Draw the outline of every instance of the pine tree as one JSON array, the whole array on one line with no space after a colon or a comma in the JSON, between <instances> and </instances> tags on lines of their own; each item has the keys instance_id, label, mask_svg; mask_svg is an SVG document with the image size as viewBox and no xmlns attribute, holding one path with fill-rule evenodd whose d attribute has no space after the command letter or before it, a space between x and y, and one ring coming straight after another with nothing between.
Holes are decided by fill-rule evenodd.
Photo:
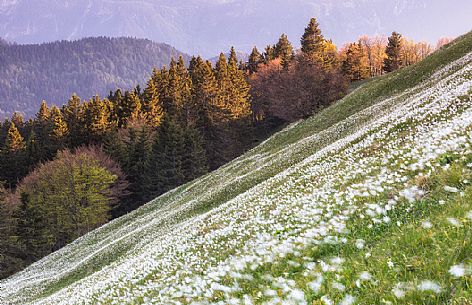
<instances>
[{"instance_id":1,"label":"pine tree","mask_svg":"<svg viewBox=\"0 0 472 305\"><path fill-rule=\"evenodd\" d=\"M142 204L153 198L151 192L152 187L151 187L149 175L152 143L152 132L145 124L136 128L129 128L127 131L129 135L125 144L126 146L126 159L124 169L130 184L128 189L131 193L127 201L126 207L121 207L122 211L128 212L134 210Z\"/></svg>"},{"instance_id":2,"label":"pine tree","mask_svg":"<svg viewBox=\"0 0 472 305\"><path fill-rule=\"evenodd\" d=\"M255 46L252 51L249 57L249 59L247 67L249 71L250 74L257 72L258 66L263 62L263 58L261 53L258 50L256 46Z\"/></svg>"},{"instance_id":3,"label":"pine tree","mask_svg":"<svg viewBox=\"0 0 472 305\"><path fill-rule=\"evenodd\" d=\"M169 115L165 115L153 142L152 149L152 153L150 165L150 177L151 187L150 194L155 197L183 183L185 178L182 169L182 157L184 149L184 144L182 130L175 119Z\"/></svg>"},{"instance_id":4,"label":"pine tree","mask_svg":"<svg viewBox=\"0 0 472 305\"><path fill-rule=\"evenodd\" d=\"M14 112L11 119L11 122L13 122L17 128L22 128L24 124L24 119L22 115L18 112Z\"/></svg>"},{"instance_id":5,"label":"pine tree","mask_svg":"<svg viewBox=\"0 0 472 305\"><path fill-rule=\"evenodd\" d=\"M63 138L68 134L68 130L67 125L63 118L63 116L61 112L58 107L54 106L51 109L51 115L52 131L51 135L52 137L56 142L57 143L62 142Z\"/></svg>"},{"instance_id":6,"label":"pine tree","mask_svg":"<svg viewBox=\"0 0 472 305\"><path fill-rule=\"evenodd\" d=\"M225 108L229 110L232 119L238 119L245 118L249 117L251 113L250 104L250 96L249 92L250 88L243 71L240 70L237 63L235 50L232 47L230 54L228 65L228 72L231 79L231 85L230 89L231 95L231 100L229 105Z\"/></svg>"},{"instance_id":7,"label":"pine tree","mask_svg":"<svg viewBox=\"0 0 472 305\"><path fill-rule=\"evenodd\" d=\"M8 130L6 139L5 144L5 149L6 151L15 152L22 150L25 148L25 144L24 139L18 130L13 122L11 122L10 127Z\"/></svg>"},{"instance_id":8,"label":"pine tree","mask_svg":"<svg viewBox=\"0 0 472 305\"><path fill-rule=\"evenodd\" d=\"M50 117L50 111L45 101L43 100L40 106L40 108L36 116L36 120L40 122L40 123L47 122L49 121Z\"/></svg>"},{"instance_id":9,"label":"pine tree","mask_svg":"<svg viewBox=\"0 0 472 305\"><path fill-rule=\"evenodd\" d=\"M402 47L402 35L394 31L388 39L388 44L386 48L386 53L387 57L384 61L384 71L388 73L388 72L392 72L397 70L402 67L401 53Z\"/></svg>"},{"instance_id":10,"label":"pine tree","mask_svg":"<svg viewBox=\"0 0 472 305\"><path fill-rule=\"evenodd\" d=\"M370 70L366 55L363 51L362 43L350 43L346 52L346 57L342 63L342 71L345 76L352 81L362 80L368 78L370 74Z\"/></svg>"},{"instance_id":11,"label":"pine tree","mask_svg":"<svg viewBox=\"0 0 472 305\"><path fill-rule=\"evenodd\" d=\"M148 82L144 93L142 106L142 110L145 118L148 125L154 127L159 127L164 111L163 109L158 86L160 79L161 75L159 70L154 69L151 78Z\"/></svg>"},{"instance_id":12,"label":"pine tree","mask_svg":"<svg viewBox=\"0 0 472 305\"><path fill-rule=\"evenodd\" d=\"M293 47L289 40L288 39L287 35L283 34L282 34L278 42L275 47L275 57L281 59L281 63L284 68L287 69L294 56Z\"/></svg>"},{"instance_id":13,"label":"pine tree","mask_svg":"<svg viewBox=\"0 0 472 305\"><path fill-rule=\"evenodd\" d=\"M62 111L64 120L67 126L68 131L67 144L69 147L74 148L84 144L82 137L83 129L84 127L82 123L83 115L83 109L81 103L81 99L74 93L71 98L68 100L67 104L62 107Z\"/></svg>"},{"instance_id":14,"label":"pine tree","mask_svg":"<svg viewBox=\"0 0 472 305\"><path fill-rule=\"evenodd\" d=\"M319 30L319 25L316 18L312 18L307 26L301 39L301 49L303 54L316 60L318 56L319 57L323 50L323 45L324 41L325 41L320 29Z\"/></svg>"},{"instance_id":15,"label":"pine tree","mask_svg":"<svg viewBox=\"0 0 472 305\"><path fill-rule=\"evenodd\" d=\"M266 47L263 56L265 64L272 60L276 59L275 52L275 46L273 45L269 45L267 46Z\"/></svg>"},{"instance_id":16,"label":"pine tree","mask_svg":"<svg viewBox=\"0 0 472 305\"><path fill-rule=\"evenodd\" d=\"M116 99L117 105L115 106L116 110L118 123L117 124L119 128L126 128L130 123L139 119L141 114L141 102L138 95L133 91L126 91L124 96L120 99Z\"/></svg>"},{"instance_id":17,"label":"pine tree","mask_svg":"<svg viewBox=\"0 0 472 305\"><path fill-rule=\"evenodd\" d=\"M193 128L186 128L184 131L183 143L184 147L182 159L182 173L185 181L191 181L207 173L208 171L208 163L205 151L203 145L203 139L197 130Z\"/></svg>"}]
</instances>

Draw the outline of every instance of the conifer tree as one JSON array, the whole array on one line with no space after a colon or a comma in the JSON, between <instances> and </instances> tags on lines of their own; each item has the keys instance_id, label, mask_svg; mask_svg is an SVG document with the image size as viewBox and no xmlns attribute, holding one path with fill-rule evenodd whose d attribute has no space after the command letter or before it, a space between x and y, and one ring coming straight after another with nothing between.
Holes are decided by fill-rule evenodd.
<instances>
[{"instance_id":1,"label":"conifer tree","mask_svg":"<svg viewBox=\"0 0 472 305\"><path fill-rule=\"evenodd\" d=\"M402 67L401 53L402 47L402 35L394 31L388 39L388 44L386 48L386 54L387 56L384 61L384 71L388 73L388 72L392 72L397 70Z\"/></svg>"},{"instance_id":2,"label":"conifer tree","mask_svg":"<svg viewBox=\"0 0 472 305\"><path fill-rule=\"evenodd\" d=\"M301 39L301 49L304 54L309 57L315 59L320 56L323 49L324 38L322 34L317 21L316 18L312 18L307 26Z\"/></svg>"},{"instance_id":3,"label":"conifer tree","mask_svg":"<svg viewBox=\"0 0 472 305\"><path fill-rule=\"evenodd\" d=\"M350 43L346 52L346 58L343 60L341 69L343 73L346 77L352 81L362 80L363 79L368 78L370 74L370 70L366 55L363 51L363 48L360 42L358 43Z\"/></svg>"},{"instance_id":4,"label":"conifer tree","mask_svg":"<svg viewBox=\"0 0 472 305\"><path fill-rule=\"evenodd\" d=\"M11 118L11 122L13 122L17 128L22 128L24 124L24 119L22 115L18 112L14 112Z\"/></svg>"},{"instance_id":5,"label":"conifer tree","mask_svg":"<svg viewBox=\"0 0 472 305\"><path fill-rule=\"evenodd\" d=\"M122 212L128 212L134 210L141 204L153 198L151 192L150 177L149 179L150 162L152 143L152 131L145 125L134 128L130 128L127 130L128 134L125 145L126 145L126 159L124 169L130 184L128 189L131 193L127 201L126 207L121 208Z\"/></svg>"},{"instance_id":6,"label":"conifer tree","mask_svg":"<svg viewBox=\"0 0 472 305\"><path fill-rule=\"evenodd\" d=\"M38 121L41 123L49 121L50 117L50 111L45 101L43 100L40 106L40 108L36 116L37 121Z\"/></svg>"},{"instance_id":7,"label":"conifer tree","mask_svg":"<svg viewBox=\"0 0 472 305\"><path fill-rule=\"evenodd\" d=\"M228 65L228 72L231 79L231 85L230 89L231 95L231 100L229 105L225 108L229 110L232 119L237 119L246 118L251 115L249 89L250 89L243 71L240 70L237 64L236 58L236 54L234 48L232 48L230 54Z\"/></svg>"},{"instance_id":8,"label":"conifer tree","mask_svg":"<svg viewBox=\"0 0 472 305\"><path fill-rule=\"evenodd\" d=\"M7 135L5 142L5 150L11 152L17 152L22 150L25 148L25 144L24 139L18 130L13 122L11 122L10 127L8 130Z\"/></svg>"},{"instance_id":9,"label":"conifer tree","mask_svg":"<svg viewBox=\"0 0 472 305\"><path fill-rule=\"evenodd\" d=\"M258 50L256 46L255 46L252 51L249 57L249 59L247 67L249 71L250 74L257 72L258 66L263 62L263 58L261 53Z\"/></svg>"},{"instance_id":10,"label":"conifer tree","mask_svg":"<svg viewBox=\"0 0 472 305\"><path fill-rule=\"evenodd\" d=\"M149 126L154 127L159 127L164 111L163 109L158 86L160 79L161 75L159 70L155 69L153 70L152 78L148 81L144 94L142 104L142 110L146 121Z\"/></svg>"},{"instance_id":11,"label":"conifer tree","mask_svg":"<svg viewBox=\"0 0 472 305\"><path fill-rule=\"evenodd\" d=\"M183 142L184 147L182 159L182 173L185 181L191 181L207 173L208 171L208 163L205 151L203 145L203 139L197 130L193 128L185 128Z\"/></svg>"},{"instance_id":12,"label":"conifer tree","mask_svg":"<svg viewBox=\"0 0 472 305\"><path fill-rule=\"evenodd\" d=\"M63 106L62 111L63 117L68 129L67 145L72 148L78 147L82 144L84 144L82 139L84 127L82 123L83 117L83 109L81 103L81 99L74 93L71 98L68 100L67 104Z\"/></svg>"},{"instance_id":13,"label":"conifer tree","mask_svg":"<svg viewBox=\"0 0 472 305\"><path fill-rule=\"evenodd\" d=\"M51 115L52 131L51 135L52 137L56 142L57 143L62 142L63 138L67 135L68 131L67 125L63 118L63 116L61 112L57 106L53 106L51 109Z\"/></svg>"},{"instance_id":14,"label":"conifer tree","mask_svg":"<svg viewBox=\"0 0 472 305\"><path fill-rule=\"evenodd\" d=\"M282 34L278 42L275 47L275 57L281 59L281 63L284 68L288 68L288 67L294 56L293 46L292 45L288 39L287 35L283 34Z\"/></svg>"},{"instance_id":15,"label":"conifer tree","mask_svg":"<svg viewBox=\"0 0 472 305\"><path fill-rule=\"evenodd\" d=\"M275 52L275 46L273 45L269 45L267 46L266 47L263 56L265 64L272 60L276 59Z\"/></svg>"},{"instance_id":16,"label":"conifer tree","mask_svg":"<svg viewBox=\"0 0 472 305\"><path fill-rule=\"evenodd\" d=\"M175 119L170 115L165 115L153 142L152 149L152 153L150 165L150 174L151 188L150 192L154 197L176 187L177 186L183 183L185 178L182 169L182 157L184 148L184 144L182 130Z\"/></svg>"}]
</instances>

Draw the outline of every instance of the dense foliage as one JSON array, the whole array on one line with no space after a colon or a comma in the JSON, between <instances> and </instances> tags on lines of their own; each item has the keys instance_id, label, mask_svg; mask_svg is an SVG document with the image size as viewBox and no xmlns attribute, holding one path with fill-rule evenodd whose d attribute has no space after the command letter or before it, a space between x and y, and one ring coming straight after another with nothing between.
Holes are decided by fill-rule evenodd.
<instances>
[{"instance_id":1,"label":"dense foliage","mask_svg":"<svg viewBox=\"0 0 472 305\"><path fill-rule=\"evenodd\" d=\"M9 45L0 43L0 118L10 115L16 110L20 110L28 116L33 115L39 101L43 99L55 104L60 104L74 92L81 96L91 96L95 94L105 94L117 87L126 88L132 88L148 79L150 70L154 67L161 67L169 62L171 57L183 54L168 45L156 43L144 39L99 37L83 39L76 41L62 41L37 45Z\"/></svg>"}]
</instances>

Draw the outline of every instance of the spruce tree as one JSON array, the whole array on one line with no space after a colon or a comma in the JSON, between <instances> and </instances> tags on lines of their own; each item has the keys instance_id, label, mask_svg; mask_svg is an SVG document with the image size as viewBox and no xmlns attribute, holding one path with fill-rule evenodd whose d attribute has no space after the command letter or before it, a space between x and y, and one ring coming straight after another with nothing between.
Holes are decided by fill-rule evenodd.
<instances>
[{"instance_id":1,"label":"spruce tree","mask_svg":"<svg viewBox=\"0 0 472 305\"><path fill-rule=\"evenodd\" d=\"M363 51L362 43L350 43L346 53L346 57L342 63L341 69L343 73L349 80L354 81L365 79L369 77L370 71L366 55Z\"/></svg>"},{"instance_id":2,"label":"spruce tree","mask_svg":"<svg viewBox=\"0 0 472 305\"><path fill-rule=\"evenodd\" d=\"M276 59L275 52L275 46L273 45L269 45L267 46L266 47L263 56L265 64L272 60Z\"/></svg>"},{"instance_id":3,"label":"spruce tree","mask_svg":"<svg viewBox=\"0 0 472 305\"><path fill-rule=\"evenodd\" d=\"M309 57L315 59L319 56L323 49L324 38L322 34L317 21L316 18L312 18L307 26L301 39L301 49L304 54Z\"/></svg>"},{"instance_id":4,"label":"spruce tree","mask_svg":"<svg viewBox=\"0 0 472 305\"><path fill-rule=\"evenodd\" d=\"M10 127L8 130L6 139L5 144L5 150L11 152L17 152L23 150L25 147L25 143L24 139L18 130L15 125L15 123L11 122Z\"/></svg>"},{"instance_id":5,"label":"spruce tree","mask_svg":"<svg viewBox=\"0 0 472 305\"><path fill-rule=\"evenodd\" d=\"M37 114L36 115L36 120L40 122L41 123L49 121L50 117L50 111L46 103L47 102L43 100L40 106L40 108Z\"/></svg>"},{"instance_id":6,"label":"spruce tree","mask_svg":"<svg viewBox=\"0 0 472 305\"><path fill-rule=\"evenodd\" d=\"M288 67L294 56L293 46L292 45L288 39L287 35L283 34L282 34L278 42L275 47L275 57L280 58L282 66L286 69Z\"/></svg>"},{"instance_id":7,"label":"spruce tree","mask_svg":"<svg viewBox=\"0 0 472 305\"><path fill-rule=\"evenodd\" d=\"M145 88L144 93L142 104L142 110L145 118L148 125L154 127L159 127L164 111L163 109L158 86L161 75L159 70L154 69L152 75Z\"/></svg>"},{"instance_id":8,"label":"spruce tree","mask_svg":"<svg viewBox=\"0 0 472 305\"><path fill-rule=\"evenodd\" d=\"M63 138L68 134L68 130L67 125L63 118L63 116L61 112L57 106L53 106L51 109L51 114L52 132L51 136L56 142L57 143L62 142Z\"/></svg>"},{"instance_id":9,"label":"spruce tree","mask_svg":"<svg viewBox=\"0 0 472 305\"><path fill-rule=\"evenodd\" d=\"M185 179L182 169L182 159L184 148L184 144L181 125L180 127L175 118L170 115L165 115L153 142L152 149L152 153L150 165L150 177L151 187L150 194L155 197L182 184Z\"/></svg>"},{"instance_id":10,"label":"spruce tree","mask_svg":"<svg viewBox=\"0 0 472 305\"><path fill-rule=\"evenodd\" d=\"M258 66L263 62L263 58L261 53L258 50L256 46L255 46L252 51L249 57L249 59L247 67L249 71L250 74L257 72Z\"/></svg>"},{"instance_id":11,"label":"spruce tree","mask_svg":"<svg viewBox=\"0 0 472 305\"><path fill-rule=\"evenodd\" d=\"M193 180L207 173L208 171L208 163L205 150L203 144L203 139L197 130L193 128L186 128L184 131L183 142L184 148L182 158L182 172L185 182Z\"/></svg>"},{"instance_id":12,"label":"spruce tree","mask_svg":"<svg viewBox=\"0 0 472 305\"><path fill-rule=\"evenodd\" d=\"M402 35L394 31L388 39L388 44L386 48L386 54L387 56L384 61L384 71L388 73L388 72L392 72L397 70L402 67L401 53L402 47Z\"/></svg>"},{"instance_id":13,"label":"spruce tree","mask_svg":"<svg viewBox=\"0 0 472 305\"><path fill-rule=\"evenodd\" d=\"M81 103L81 99L74 93L71 98L68 100L67 104L63 106L62 111L65 123L66 123L69 134L67 138L67 145L72 148L78 147L82 144L84 144L82 139L83 131L84 126L81 121L83 118L82 108Z\"/></svg>"}]
</instances>

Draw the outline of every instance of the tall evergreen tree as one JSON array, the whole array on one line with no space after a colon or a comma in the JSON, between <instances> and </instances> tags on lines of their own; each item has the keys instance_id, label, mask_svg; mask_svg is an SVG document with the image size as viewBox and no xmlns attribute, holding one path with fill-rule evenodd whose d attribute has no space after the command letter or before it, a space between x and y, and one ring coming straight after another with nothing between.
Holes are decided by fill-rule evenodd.
<instances>
[{"instance_id":1,"label":"tall evergreen tree","mask_svg":"<svg viewBox=\"0 0 472 305\"><path fill-rule=\"evenodd\" d=\"M8 130L6 139L5 144L5 150L11 152L16 152L24 149L25 148L25 144L24 139L18 130L15 125L15 123L11 122L10 127Z\"/></svg>"},{"instance_id":2,"label":"tall evergreen tree","mask_svg":"<svg viewBox=\"0 0 472 305\"><path fill-rule=\"evenodd\" d=\"M185 179L182 169L182 158L184 147L182 131L175 118L170 115L165 115L153 142L152 149L152 153L150 165L150 176L151 186L150 194L155 197L182 184Z\"/></svg>"},{"instance_id":3,"label":"tall evergreen tree","mask_svg":"<svg viewBox=\"0 0 472 305\"><path fill-rule=\"evenodd\" d=\"M203 139L197 130L193 128L184 129L183 141L184 148L182 158L182 172L185 182L194 180L199 177L208 172L208 163L205 150L203 144Z\"/></svg>"},{"instance_id":4,"label":"tall evergreen tree","mask_svg":"<svg viewBox=\"0 0 472 305\"><path fill-rule=\"evenodd\" d=\"M67 145L72 148L77 147L84 143L82 139L84 126L82 124L83 115L82 110L81 99L74 93L71 98L68 100L67 104L62 107L62 112L68 131L69 135L67 138Z\"/></svg>"},{"instance_id":5,"label":"tall evergreen tree","mask_svg":"<svg viewBox=\"0 0 472 305\"><path fill-rule=\"evenodd\" d=\"M149 126L156 127L160 125L164 111L160 97L159 89L158 85L160 81L161 74L159 70L154 69L151 77L144 91L144 95L142 103L142 110L147 123Z\"/></svg>"},{"instance_id":6,"label":"tall evergreen tree","mask_svg":"<svg viewBox=\"0 0 472 305\"><path fill-rule=\"evenodd\" d=\"M264 62L267 63L272 60L276 59L275 52L275 46L273 45L269 45L265 47L264 54L263 53Z\"/></svg>"},{"instance_id":7,"label":"tall evergreen tree","mask_svg":"<svg viewBox=\"0 0 472 305\"><path fill-rule=\"evenodd\" d=\"M56 143L62 142L64 138L68 133L68 130L67 125L63 118L63 116L61 112L57 106L53 106L51 109L51 115L52 131L51 135L53 139L54 139Z\"/></svg>"},{"instance_id":8,"label":"tall evergreen tree","mask_svg":"<svg viewBox=\"0 0 472 305\"><path fill-rule=\"evenodd\" d=\"M402 35L394 31L388 39L388 44L386 48L386 54L387 56L384 61L384 71L388 73L388 72L392 72L397 70L402 67L401 53L402 47Z\"/></svg>"},{"instance_id":9,"label":"tall evergreen tree","mask_svg":"<svg viewBox=\"0 0 472 305\"><path fill-rule=\"evenodd\" d=\"M288 68L288 67L294 56L293 46L292 45L288 39L287 35L283 34L282 34L278 42L275 47L275 57L276 57L281 59L281 63L284 68Z\"/></svg>"},{"instance_id":10,"label":"tall evergreen tree","mask_svg":"<svg viewBox=\"0 0 472 305\"><path fill-rule=\"evenodd\" d=\"M312 18L307 26L301 39L301 49L304 54L311 58L315 59L319 56L323 49L324 38L322 34L317 21L316 18Z\"/></svg>"},{"instance_id":11,"label":"tall evergreen tree","mask_svg":"<svg viewBox=\"0 0 472 305\"><path fill-rule=\"evenodd\" d=\"M42 122L40 123L44 122L49 121L50 117L50 111L46 103L47 102L43 100L40 106L40 108L36 116L37 121Z\"/></svg>"},{"instance_id":12,"label":"tall evergreen tree","mask_svg":"<svg viewBox=\"0 0 472 305\"><path fill-rule=\"evenodd\" d=\"M343 73L346 77L352 81L362 80L368 78L370 74L370 70L366 55L363 51L362 43L350 43L346 52L346 58L343 60L341 69Z\"/></svg>"},{"instance_id":13,"label":"tall evergreen tree","mask_svg":"<svg viewBox=\"0 0 472 305\"><path fill-rule=\"evenodd\" d=\"M258 67L263 61L263 57L261 53L259 51L255 45L249 57L249 59L247 67L248 69L250 74L257 72Z\"/></svg>"}]
</instances>

